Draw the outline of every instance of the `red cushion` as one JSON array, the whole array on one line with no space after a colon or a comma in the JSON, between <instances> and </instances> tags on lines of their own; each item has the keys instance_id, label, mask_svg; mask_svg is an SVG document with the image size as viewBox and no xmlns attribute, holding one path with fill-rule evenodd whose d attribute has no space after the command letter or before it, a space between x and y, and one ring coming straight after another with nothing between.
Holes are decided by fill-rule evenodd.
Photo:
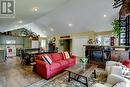
<instances>
[{"instance_id":1,"label":"red cushion","mask_svg":"<svg viewBox=\"0 0 130 87\"><path fill-rule=\"evenodd\" d=\"M39 54L37 57L38 60L42 60L43 58L42 59L43 54Z\"/></svg>"},{"instance_id":2,"label":"red cushion","mask_svg":"<svg viewBox=\"0 0 130 87\"><path fill-rule=\"evenodd\" d=\"M53 62L58 61L62 59L62 56L58 53L53 53L52 55L51 53L52 59Z\"/></svg>"},{"instance_id":3,"label":"red cushion","mask_svg":"<svg viewBox=\"0 0 130 87\"><path fill-rule=\"evenodd\" d=\"M129 68L130 68L130 60L126 60L122 61L122 64Z\"/></svg>"},{"instance_id":4,"label":"red cushion","mask_svg":"<svg viewBox=\"0 0 130 87\"><path fill-rule=\"evenodd\" d=\"M66 60L70 63L75 63L75 59L73 58L71 58Z\"/></svg>"},{"instance_id":5,"label":"red cushion","mask_svg":"<svg viewBox=\"0 0 130 87\"><path fill-rule=\"evenodd\" d=\"M50 66L50 70L56 70L60 68L62 66L58 63L52 63Z\"/></svg>"},{"instance_id":6,"label":"red cushion","mask_svg":"<svg viewBox=\"0 0 130 87\"><path fill-rule=\"evenodd\" d=\"M63 54L61 53L58 54L61 56L62 60L64 59Z\"/></svg>"},{"instance_id":7,"label":"red cushion","mask_svg":"<svg viewBox=\"0 0 130 87\"><path fill-rule=\"evenodd\" d=\"M70 63L66 60L61 60L56 62L61 64L61 66L64 66Z\"/></svg>"}]
</instances>

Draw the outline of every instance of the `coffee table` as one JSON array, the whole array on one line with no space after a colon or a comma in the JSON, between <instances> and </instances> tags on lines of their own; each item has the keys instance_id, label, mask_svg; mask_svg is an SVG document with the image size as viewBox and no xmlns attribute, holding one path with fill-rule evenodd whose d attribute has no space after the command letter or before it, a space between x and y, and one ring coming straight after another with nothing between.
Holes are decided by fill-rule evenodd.
<instances>
[{"instance_id":1,"label":"coffee table","mask_svg":"<svg viewBox=\"0 0 130 87\"><path fill-rule=\"evenodd\" d=\"M94 78L96 78L96 70L98 66L99 65L89 64L85 65L85 67L81 67L81 65L79 64L77 64L65 70L69 72L69 76L68 81L69 83L71 78L72 79L81 83L87 86L88 87L88 76L89 78L91 74L94 74ZM79 78L81 77L85 78L85 82L80 81ZM77 76L73 77L71 75L72 72L75 76L76 75ZM78 78L75 78L76 77Z\"/></svg>"}]
</instances>

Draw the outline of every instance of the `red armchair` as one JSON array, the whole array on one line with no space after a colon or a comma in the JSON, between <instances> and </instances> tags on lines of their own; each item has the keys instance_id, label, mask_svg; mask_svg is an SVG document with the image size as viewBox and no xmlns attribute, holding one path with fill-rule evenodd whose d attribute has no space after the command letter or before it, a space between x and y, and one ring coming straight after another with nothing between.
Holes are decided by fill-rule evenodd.
<instances>
[{"instance_id":1,"label":"red armchair","mask_svg":"<svg viewBox=\"0 0 130 87\"><path fill-rule=\"evenodd\" d=\"M67 68L74 65L76 62L76 57L74 56L72 56L68 59L64 60L62 53L48 53L47 55L51 58L52 62L52 64L49 64L43 61L42 56L43 55L38 55L38 57L36 61L36 72L40 75L44 77L46 79L48 79L62 72Z\"/></svg>"}]
</instances>

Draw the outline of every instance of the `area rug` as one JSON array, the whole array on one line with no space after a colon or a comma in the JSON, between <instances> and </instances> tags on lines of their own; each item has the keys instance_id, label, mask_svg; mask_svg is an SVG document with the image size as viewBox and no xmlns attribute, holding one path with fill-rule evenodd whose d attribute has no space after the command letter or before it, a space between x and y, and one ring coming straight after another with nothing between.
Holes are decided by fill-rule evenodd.
<instances>
[{"instance_id":1,"label":"area rug","mask_svg":"<svg viewBox=\"0 0 130 87\"><path fill-rule=\"evenodd\" d=\"M86 87L86 86L76 81L72 80L69 82L68 81L68 72L66 71L56 76L49 80L47 80L43 79L30 85L26 86L27 87ZM96 78L93 78L93 75L90 76L90 78L88 78L88 83L89 87L92 87L92 85L98 82L99 83L104 83L106 80L107 76L104 70L100 68L99 67L96 71L97 75ZM81 81L83 81L84 83L85 79L86 78L81 77L80 80ZM75 77L73 76L76 76L72 74L71 76Z\"/></svg>"}]
</instances>

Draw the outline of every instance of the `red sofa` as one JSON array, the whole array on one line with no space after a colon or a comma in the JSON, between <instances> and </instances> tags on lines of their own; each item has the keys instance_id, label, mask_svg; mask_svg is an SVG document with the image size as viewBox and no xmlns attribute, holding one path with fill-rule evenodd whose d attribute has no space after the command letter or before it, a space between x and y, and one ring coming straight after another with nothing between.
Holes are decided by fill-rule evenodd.
<instances>
[{"instance_id":1,"label":"red sofa","mask_svg":"<svg viewBox=\"0 0 130 87\"><path fill-rule=\"evenodd\" d=\"M38 74L42 76L46 79L48 79L62 72L67 68L74 65L76 62L76 57L75 56L71 56L70 59L68 59L64 60L62 53L48 53L47 55L51 58L52 62L52 64L51 65L43 61L42 56L44 55L39 54L41 55L38 55L36 62L36 70L35 70Z\"/></svg>"}]
</instances>

